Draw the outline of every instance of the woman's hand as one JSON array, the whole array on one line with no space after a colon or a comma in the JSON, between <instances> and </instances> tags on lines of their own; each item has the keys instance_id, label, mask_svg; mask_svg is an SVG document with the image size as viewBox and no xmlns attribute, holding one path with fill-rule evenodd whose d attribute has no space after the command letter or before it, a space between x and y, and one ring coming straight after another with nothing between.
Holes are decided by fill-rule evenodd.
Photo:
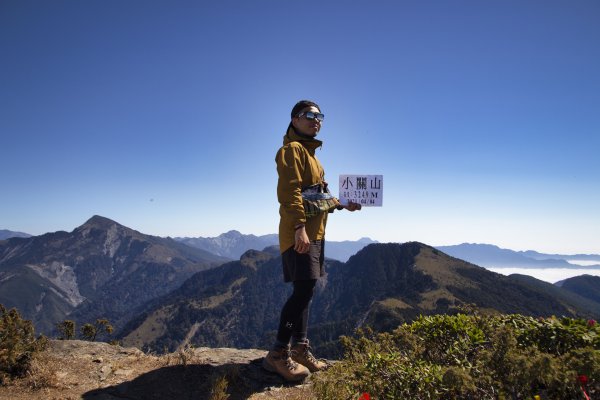
<instances>
[{"instance_id":1,"label":"woman's hand","mask_svg":"<svg viewBox=\"0 0 600 400\"><path fill-rule=\"evenodd\" d=\"M307 234L304 226L303 226L295 230L295 243L294 250L301 254L308 253L310 246L310 241Z\"/></svg>"},{"instance_id":2,"label":"woman's hand","mask_svg":"<svg viewBox=\"0 0 600 400\"><path fill-rule=\"evenodd\" d=\"M361 210L362 207L361 204L352 202L348 202L348 204L343 206L347 210L352 212L357 210Z\"/></svg>"}]
</instances>

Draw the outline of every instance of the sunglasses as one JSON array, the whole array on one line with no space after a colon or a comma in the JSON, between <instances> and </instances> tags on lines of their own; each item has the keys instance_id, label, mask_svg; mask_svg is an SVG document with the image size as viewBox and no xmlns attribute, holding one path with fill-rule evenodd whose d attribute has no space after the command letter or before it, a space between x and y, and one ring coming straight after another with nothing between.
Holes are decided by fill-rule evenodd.
<instances>
[{"instance_id":1,"label":"sunglasses","mask_svg":"<svg viewBox=\"0 0 600 400\"><path fill-rule=\"evenodd\" d=\"M324 120L324 114L320 113L316 113L312 112L308 111L310 112L302 112L297 115L297 117L299 117L304 116L306 119L311 120L315 120L315 119L321 122Z\"/></svg>"}]
</instances>

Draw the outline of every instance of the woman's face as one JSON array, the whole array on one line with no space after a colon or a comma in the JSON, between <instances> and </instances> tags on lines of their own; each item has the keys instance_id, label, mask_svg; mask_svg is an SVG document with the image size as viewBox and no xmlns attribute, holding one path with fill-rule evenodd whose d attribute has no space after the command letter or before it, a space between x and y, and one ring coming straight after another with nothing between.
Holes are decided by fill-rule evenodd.
<instances>
[{"instance_id":1,"label":"woman's face","mask_svg":"<svg viewBox=\"0 0 600 400\"><path fill-rule=\"evenodd\" d=\"M314 119L308 119L303 115L292 119L292 123L295 129L302 133L313 137L317 135L321 127L321 121ZM319 109L313 106L305 108L300 113L309 112L320 113Z\"/></svg>"}]
</instances>

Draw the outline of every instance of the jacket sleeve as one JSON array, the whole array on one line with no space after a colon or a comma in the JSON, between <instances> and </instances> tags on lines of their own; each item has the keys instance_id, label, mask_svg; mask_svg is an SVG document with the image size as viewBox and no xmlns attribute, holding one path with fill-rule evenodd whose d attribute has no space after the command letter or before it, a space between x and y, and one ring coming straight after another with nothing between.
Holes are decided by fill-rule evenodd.
<instances>
[{"instance_id":1,"label":"jacket sleeve","mask_svg":"<svg viewBox=\"0 0 600 400\"><path fill-rule=\"evenodd\" d=\"M279 202L281 206L281 212L285 214L284 219L293 226L306 222L301 192L303 184L302 177L306 162L301 145L286 145L279 150L276 156L276 160L278 176L277 194Z\"/></svg>"}]
</instances>

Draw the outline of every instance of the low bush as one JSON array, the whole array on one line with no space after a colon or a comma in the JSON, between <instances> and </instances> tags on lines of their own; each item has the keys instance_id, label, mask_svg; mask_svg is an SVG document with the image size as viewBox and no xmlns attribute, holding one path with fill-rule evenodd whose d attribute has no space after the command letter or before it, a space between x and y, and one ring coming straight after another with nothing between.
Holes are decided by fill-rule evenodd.
<instances>
[{"instance_id":1,"label":"low bush","mask_svg":"<svg viewBox=\"0 0 600 400\"><path fill-rule=\"evenodd\" d=\"M0 384L4 384L6 380L12 377L19 377L23 376L30 370L32 361L35 354L45 348L48 340L44 337L35 338L33 323L22 318L16 309L8 310L0 303Z\"/></svg>"},{"instance_id":2,"label":"low bush","mask_svg":"<svg viewBox=\"0 0 600 400\"><path fill-rule=\"evenodd\" d=\"M80 335L81 339L89 341L96 341L99 334L105 339L113 333L114 328L108 320L104 318L99 318L93 323L86 323L80 327ZM56 339L63 340L71 340L76 338L76 322L72 320L65 320L56 324L56 329L59 335ZM113 340L108 343L114 344L118 344L119 341Z\"/></svg>"},{"instance_id":3,"label":"low bush","mask_svg":"<svg viewBox=\"0 0 600 400\"><path fill-rule=\"evenodd\" d=\"M114 328L107 319L97 319L94 324L88 323L84 324L80 329L82 335L85 340L91 341L95 341L98 334L102 334L104 331L108 335L112 334Z\"/></svg>"},{"instance_id":4,"label":"low bush","mask_svg":"<svg viewBox=\"0 0 600 400\"><path fill-rule=\"evenodd\" d=\"M542 399L584 399L583 389L591 398L600 395L600 330L595 321L567 318L535 318L518 315L502 315L490 316L457 314L422 316L410 324L405 324L390 333L376 333L365 329L353 337L345 337L341 339L345 349L345 357L328 370L313 377L315 391L321 399L357 399L366 392L371 399L531 399L538 395Z\"/></svg>"}]
</instances>

